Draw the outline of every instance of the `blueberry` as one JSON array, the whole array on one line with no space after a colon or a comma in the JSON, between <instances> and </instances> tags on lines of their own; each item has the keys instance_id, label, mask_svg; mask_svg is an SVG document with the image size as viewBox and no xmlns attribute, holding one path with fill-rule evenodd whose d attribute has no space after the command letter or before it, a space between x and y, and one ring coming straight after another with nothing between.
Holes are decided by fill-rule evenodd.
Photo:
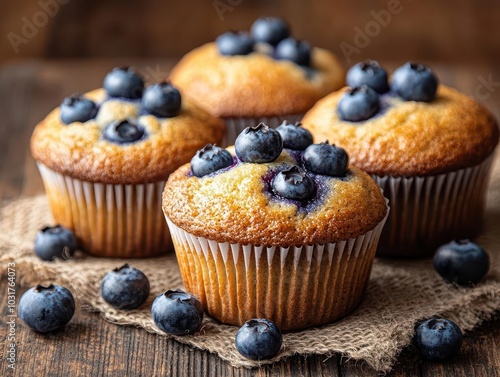
<instances>
[{"instance_id":1,"label":"blueberry","mask_svg":"<svg viewBox=\"0 0 500 377\"><path fill-rule=\"evenodd\" d=\"M175 88L171 83L164 82L152 85L145 89L141 102L142 108L149 113L159 117L174 117L178 115L181 107L181 95L177 88Z\"/></svg>"},{"instance_id":2,"label":"blueberry","mask_svg":"<svg viewBox=\"0 0 500 377\"><path fill-rule=\"evenodd\" d=\"M118 120L109 124L105 129L103 133L103 137L107 140L114 143L122 144L131 143L139 140L144 136L145 132L143 127L132 120L124 120L120 121Z\"/></svg>"},{"instance_id":3,"label":"blueberry","mask_svg":"<svg viewBox=\"0 0 500 377\"><path fill-rule=\"evenodd\" d=\"M244 324L238 331L235 338L235 344L237 349L240 354L249 359L258 360L270 359L277 355L280 350L282 343L282 333L275 323L266 319L251 319Z\"/></svg>"},{"instance_id":4,"label":"blueberry","mask_svg":"<svg viewBox=\"0 0 500 377\"><path fill-rule=\"evenodd\" d=\"M359 87L349 88L344 94L340 100L337 109L339 117L343 120L348 121L355 122L367 120L377 113L380 109L379 96L375 91L366 85L363 85Z\"/></svg>"},{"instance_id":5,"label":"blueberry","mask_svg":"<svg viewBox=\"0 0 500 377\"><path fill-rule=\"evenodd\" d=\"M448 243L438 248L434 256L434 266L436 270L447 282L462 285L476 284L485 277L489 269L490 265L489 257L485 250L475 243L465 240L460 240Z\"/></svg>"},{"instance_id":6,"label":"blueberry","mask_svg":"<svg viewBox=\"0 0 500 377\"><path fill-rule=\"evenodd\" d=\"M63 327L70 321L74 314L75 308L75 302L73 296L69 290L61 286L51 284L47 286L39 285L30 289L24 293L19 302L18 309L18 315L29 327L38 332L49 332Z\"/></svg>"},{"instance_id":7,"label":"blueberry","mask_svg":"<svg viewBox=\"0 0 500 377\"><path fill-rule=\"evenodd\" d=\"M264 42L269 44L275 46L282 40L290 36L290 30L288 24L282 19L274 17L264 17L256 20L253 24L251 28L251 33L255 41L260 42Z\"/></svg>"},{"instance_id":8,"label":"blueberry","mask_svg":"<svg viewBox=\"0 0 500 377\"><path fill-rule=\"evenodd\" d=\"M78 244L75 234L70 230L60 225L57 225L52 227L48 226L43 228L36 234L34 246L34 250L36 255L43 260L50 261L54 260L56 258L67 259L71 258L74 254Z\"/></svg>"},{"instance_id":9,"label":"blueberry","mask_svg":"<svg viewBox=\"0 0 500 377\"><path fill-rule=\"evenodd\" d=\"M66 124L70 124L74 122L85 122L95 117L97 113L97 108L96 104L92 101L86 98L82 95L77 94L65 98L61 104L60 108L60 112L61 120Z\"/></svg>"},{"instance_id":10,"label":"blueberry","mask_svg":"<svg viewBox=\"0 0 500 377\"><path fill-rule=\"evenodd\" d=\"M121 97L131 99L137 99L141 98L144 90L144 82L142 78L133 68L127 67L117 67L107 74L102 85L110 97Z\"/></svg>"},{"instance_id":11,"label":"blueberry","mask_svg":"<svg viewBox=\"0 0 500 377\"><path fill-rule=\"evenodd\" d=\"M366 85L380 94L387 92L389 89L387 72L381 67L377 61L373 60L366 60L368 61L361 62L351 67L347 73L346 80L348 86L353 87L357 87L362 85Z\"/></svg>"},{"instance_id":12,"label":"blueberry","mask_svg":"<svg viewBox=\"0 0 500 377\"><path fill-rule=\"evenodd\" d=\"M297 122L295 125L288 123L285 120L281 125L276 128L283 140L283 147L294 150L304 150L313 143L313 137L309 131L301 127L301 123Z\"/></svg>"},{"instance_id":13,"label":"blueberry","mask_svg":"<svg viewBox=\"0 0 500 377\"><path fill-rule=\"evenodd\" d=\"M278 43L276 47L275 54L275 58L281 60L289 60L299 65L304 66L309 66L311 62L311 48L310 44L306 41L297 40L291 37L285 39Z\"/></svg>"},{"instance_id":14,"label":"blueberry","mask_svg":"<svg viewBox=\"0 0 500 377\"><path fill-rule=\"evenodd\" d=\"M272 187L275 193L287 199L303 201L311 197L314 193L315 189L315 185L312 179L307 176L306 172L297 166L294 166L290 168L279 172L272 181Z\"/></svg>"},{"instance_id":15,"label":"blueberry","mask_svg":"<svg viewBox=\"0 0 500 377\"><path fill-rule=\"evenodd\" d=\"M224 149L208 143L206 146L196 152L195 156L191 160L191 171L193 175L200 178L206 175L230 166L233 164L233 159L230 153Z\"/></svg>"},{"instance_id":16,"label":"blueberry","mask_svg":"<svg viewBox=\"0 0 500 377\"><path fill-rule=\"evenodd\" d=\"M148 297L150 289L149 279L141 271L126 264L106 274L102 280L101 285L101 296L107 303L116 308L127 310L139 308L145 302Z\"/></svg>"},{"instance_id":17,"label":"blueberry","mask_svg":"<svg viewBox=\"0 0 500 377\"><path fill-rule=\"evenodd\" d=\"M203 310L201 304L195 296L178 289L176 290L169 290L159 295L154 301L152 305L151 312L153 320L159 329L169 334L176 335L184 335L196 332L200 329L203 318Z\"/></svg>"},{"instance_id":18,"label":"blueberry","mask_svg":"<svg viewBox=\"0 0 500 377\"><path fill-rule=\"evenodd\" d=\"M247 55L253 52L254 46L254 42L250 35L246 32L237 32L231 31L220 35L216 39L216 45L220 54L226 56L243 55Z\"/></svg>"},{"instance_id":19,"label":"blueberry","mask_svg":"<svg viewBox=\"0 0 500 377\"><path fill-rule=\"evenodd\" d=\"M302 162L305 169L316 174L325 175L335 177L340 177L345 176L348 163L348 156L345 150L342 148L331 145L327 142L311 145L305 150L302 156Z\"/></svg>"},{"instance_id":20,"label":"blueberry","mask_svg":"<svg viewBox=\"0 0 500 377\"><path fill-rule=\"evenodd\" d=\"M391 87L392 91L397 94L405 100L429 102L435 99L438 84L438 80L429 67L422 64L417 64L409 62L394 71L392 78Z\"/></svg>"},{"instance_id":21,"label":"blueberry","mask_svg":"<svg viewBox=\"0 0 500 377\"><path fill-rule=\"evenodd\" d=\"M271 162L277 159L283 148L283 141L278 131L269 127L263 123L261 123L254 127L247 127L239 134L235 141L235 152L237 156L241 161L246 162L260 163Z\"/></svg>"},{"instance_id":22,"label":"blueberry","mask_svg":"<svg viewBox=\"0 0 500 377\"><path fill-rule=\"evenodd\" d=\"M445 359L454 355L459 351L462 341L462 333L459 327L451 320L438 318L434 318L425 321L416 328L415 341L421 355L426 359L436 361Z\"/></svg>"}]
</instances>

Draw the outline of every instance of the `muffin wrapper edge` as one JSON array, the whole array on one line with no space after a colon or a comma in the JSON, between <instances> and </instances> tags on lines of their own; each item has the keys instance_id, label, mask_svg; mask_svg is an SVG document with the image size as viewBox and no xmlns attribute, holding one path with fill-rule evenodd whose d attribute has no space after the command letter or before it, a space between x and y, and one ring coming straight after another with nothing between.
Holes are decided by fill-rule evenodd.
<instances>
[{"instance_id":1,"label":"muffin wrapper edge","mask_svg":"<svg viewBox=\"0 0 500 377\"><path fill-rule=\"evenodd\" d=\"M176 226L166 217L176 252L183 280L187 290L199 298L204 308L210 315L224 323L239 325L252 318L265 318L273 320L283 330L299 329L331 322L344 316L356 308L361 301L369 279L380 234L388 215L372 230L355 238L334 243L286 247L222 243L193 235Z\"/></svg>"},{"instance_id":2,"label":"muffin wrapper edge","mask_svg":"<svg viewBox=\"0 0 500 377\"><path fill-rule=\"evenodd\" d=\"M391 210L379 244L378 256L403 257L430 257L438 246L457 238L474 238L480 233L485 207L486 195L494 153L481 163L477 165L447 173L429 176L401 177L372 175L383 191L391 206Z\"/></svg>"},{"instance_id":3,"label":"muffin wrapper edge","mask_svg":"<svg viewBox=\"0 0 500 377\"><path fill-rule=\"evenodd\" d=\"M161 195L165 182L161 182L141 184L109 184L88 182L79 180L56 172L41 163L37 163L49 201L54 220L58 223L73 230L84 250L96 256L109 257L148 257L163 254L172 246L168 228L163 220L161 208Z\"/></svg>"}]
</instances>

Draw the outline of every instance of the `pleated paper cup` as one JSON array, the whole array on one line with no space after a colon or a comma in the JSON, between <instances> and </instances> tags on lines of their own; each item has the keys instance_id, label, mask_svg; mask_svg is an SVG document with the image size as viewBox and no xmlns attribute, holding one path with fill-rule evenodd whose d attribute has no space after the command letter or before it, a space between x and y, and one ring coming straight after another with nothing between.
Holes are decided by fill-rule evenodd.
<instances>
[{"instance_id":1,"label":"pleated paper cup","mask_svg":"<svg viewBox=\"0 0 500 377\"><path fill-rule=\"evenodd\" d=\"M171 248L171 241L169 231L163 219L161 208L161 195L165 182L161 182L142 184L109 184L86 182L57 173L41 163L37 163L49 201L54 220L58 223L74 231L83 249L93 255L104 257L150 257L165 253Z\"/></svg>"},{"instance_id":2,"label":"pleated paper cup","mask_svg":"<svg viewBox=\"0 0 500 377\"><path fill-rule=\"evenodd\" d=\"M398 257L429 257L433 255L437 247L454 239L472 239L478 236L481 230L485 207L487 189L490 176L493 154L478 165L443 174L419 177L397 177L372 175L382 189L385 197L389 199L391 210L388 220L380 239L377 256Z\"/></svg>"},{"instance_id":3,"label":"pleated paper cup","mask_svg":"<svg viewBox=\"0 0 500 377\"><path fill-rule=\"evenodd\" d=\"M226 133L221 146L225 148L225 147L233 145L238 135L247 127L255 126L262 122L271 128L275 128L282 124L284 120L292 124L301 120L304 114L290 114L292 115L287 115L267 117L233 117L221 118L224 120L226 127Z\"/></svg>"},{"instance_id":4,"label":"pleated paper cup","mask_svg":"<svg viewBox=\"0 0 500 377\"><path fill-rule=\"evenodd\" d=\"M380 234L385 222L386 217L372 230L358 237L334 243L308 245L293 247L284 247L222 243L195 236L178 227L167 218L183 280L187 290L199 298L206 312L221 322L241 326L246 321L253 318L266 318L272 320L283 330L291 330L329 323L342 317L354 310L361 301L369 279Z\"/></svg>"}]
</instances>

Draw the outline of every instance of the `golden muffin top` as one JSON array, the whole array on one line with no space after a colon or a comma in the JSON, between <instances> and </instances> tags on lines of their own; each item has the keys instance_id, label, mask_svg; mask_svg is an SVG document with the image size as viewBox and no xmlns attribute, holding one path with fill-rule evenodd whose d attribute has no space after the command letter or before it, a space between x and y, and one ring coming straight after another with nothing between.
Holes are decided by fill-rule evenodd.
<instances>
[{"instance_id":1,"label":"golden muffin top","mask_svg":"<svg viewBox=\"0 0 500 377\"><path fill-rule=\"evenodd\" d=\"M495 119L482 105L455 90L434 81L434 86L419 86L419 82L415 80L407 63L393 74L391 87L381 93L376 93L368 84L350 88L344 88L323 98L304 116L303 124L313 135L316 141L327 140L347 150L352 164L372 174L399 176L419 176L439 174L476 165L492 154L498 142L499 132ZM421 68L412 68L416 73L418 69L425 70L420 65L413 65ZM352 81L361 81L357 75Z\"/></svg>"},{"instance_id":2,"label":"golden muffin top","mask_svg":"<svg viewBox=\"0 0 500 377\"><path fill-rule=\"evenodd\" d=\"M210 145L197 152L189 164L184 165L170 176L163 193L163 209L166 216L180 228L194 235L221 242L287 247L309 244L334 242L356 237L373 229L386 216L387 206L380 189L371 177L357 168L348 166L347 156L343 150L327 144L292 145L305 150L289 149L292 144L277 131L262 125L245 129L237 138L234 146L225 150Z\"/></svg>"},{"instance_id":3,"label":"golden muffin top","mask_svg":"<svg viewBox=\"0 0 500 377\"><path fill-rule=\"evenodd\" d=\"M329 51L311 46L308 42L295 39L290 36L290 30L284 21L276 18L263 18L257 20L253 25L250 33L242 32L230 32L220 35L214 43L208 43L190 52L175 66L170 75L172 82L180 88L182 92L196 100L199 104L213 115L221 117L244 117L277 116L291 114L302 114L312 107L316 101L329 93L342 87L344 83L344 70L338 58Z\"/></svg>"},{"instance_id":4,"label":"golden muffin top","mask_svg":"<svg viewBox=\"0 0 500 377\"><path fill-rule=\"evenodd\" d=\"M35 160L44 164L53 170L80 180L116 184L130 184L155 182L167 179L168 175L181 165L189 161L193 154L208 142L220 142L224 132L223 123L180 95L176 89L168 83L155 84L146 88L128 87L123 82L123 72L131 70L118 68L112 71L106 78L104 84L105 88L92 91L82 96L69 97L36 126L31 139L31 151ZM122 73L112 73L122 69Z\"/></svg>"}]
</instances>

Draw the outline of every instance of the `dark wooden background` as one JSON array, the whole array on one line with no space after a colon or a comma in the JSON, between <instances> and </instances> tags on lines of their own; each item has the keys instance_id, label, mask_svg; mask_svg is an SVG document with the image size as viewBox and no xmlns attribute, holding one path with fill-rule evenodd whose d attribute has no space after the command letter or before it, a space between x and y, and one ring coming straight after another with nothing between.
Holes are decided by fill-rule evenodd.
<instances>
[{"instance_id":1,"label":"dark wooden background","mask_svg":"<svg viewBox=\"0 0 500 377\"><path fill-rule=\"evenodd\" d=\"M343 56L340 43L355 45L356 28L369 31L373 36L364 41L361 51L351 56L354 62L366 57L400 61L408 60L461 62L482 61L500 61L500 1L494 0L323 0L141 0L0 0L0 61L30 57L56 58L111 57L177 57L205 42L213 40L217 35L229 29L248 29L255 18L264 15L282 16L290 22L297 37L309 40L315 45L328 48ZM392 14L389 21L378 22L380 26L374 25L375 14L386 14L388 8L396 9L398 13ZM15 52L8 37L9 32L27 39ZM31 30L24 25L34 22L41 26ZM53 14L45 18L40 12ZM52 4L52 8L42 4Z\"/></svg>"}]
</instances>

